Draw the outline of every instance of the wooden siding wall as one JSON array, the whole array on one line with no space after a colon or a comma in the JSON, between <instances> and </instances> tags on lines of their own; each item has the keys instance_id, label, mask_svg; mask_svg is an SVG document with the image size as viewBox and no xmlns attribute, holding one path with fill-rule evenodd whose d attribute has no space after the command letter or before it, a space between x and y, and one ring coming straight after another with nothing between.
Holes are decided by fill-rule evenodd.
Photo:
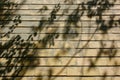
<instances>
[{"instance_id":1,"label":"wooden siding wall","mask_svg":"<svg viewBox=\"0 0 120 80\"><path fill-rule=\"evenodd\" d=\"M53 47L48 45L44 49L39 48L38 51L38 62L36 63L39 65L32 69L24 70L25 71L26 71L24 75L21 79L22 80L41 80L40 76L42 75L42 80L120 80L120 51L120 29L119 27L115 27L109 30L107 34L103 34L102 31L99 31L95 32L97 26L95 22L96 18L88 18L88 17L84 15L79 22L80 23L77 23L78 27L73 27L73 32L75 28L77 30L79 35L77 37L73 38L67 38L66 40L61 37L63 36L59 36L59 38L55 39L55 43ZM78 5L76 4L79 4L83 2L87 2L89 0L71 0L73 3L65 3L64 0L26 0L21 6L19 10L15 13L21 15L21 18L22 22L14 31L10 36L14 36L20 34L25 40L32 32L32 26L37 27L42 16L43 17L48 18L51 12L55 5L56 4L60 3L61 8L59 12L58 11L56 21L51 27L47 29L43 29L43 30L39 35L41 36L35 38L34 41L38 40L39 38L43 39L42 38L48 34L46 33L50 33L58 28L60 29L57 31L61 33L59 34L63 34L64 29L67 17L74 11ZM115 4L114 6L109 9L111 10L106 10L103 14L103 19L105 19L107 25L107 20L110 20L109 16L111 15L115 15L116 20L120 18L120 1L118 0L113 4ZM47 6L48 10L45 12L41 14L39 13L39 9L43 7L43 6ZM60 17L61 14L64 9L68 9L69 11L64 16ZM44 75L48 75L51 69L52 73L51 78L47 78L49 77ZM104 52L101 52L102 54L100 55L100 49L104 49ZM112 52L115 52L116 50L116 54L112 56L109 56L113 54ZM18 4L22 2L15 0ZM14 80L18 80L21 78L17 78ZM75 36L72 34L68 35L71 36ZM114 45L114 48L110 47ZM85 45L88 43L87 47ZM6 39L1 39L4 40ZM104 46L101 45L103 44ZM55 57L57 56L58 58Z\"/></svg>"}]
</instances>

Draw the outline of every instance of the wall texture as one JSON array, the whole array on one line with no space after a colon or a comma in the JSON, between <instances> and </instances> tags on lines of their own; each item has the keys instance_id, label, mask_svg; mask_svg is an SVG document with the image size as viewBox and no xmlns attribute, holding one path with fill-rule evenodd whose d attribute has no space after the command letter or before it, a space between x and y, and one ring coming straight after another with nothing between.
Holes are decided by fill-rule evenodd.
<instances>
[{"instance_id":1,"label":"wall texture","mask_svg":"<svg viewBox=\"0 0 120 80\"><path fill-rule=\"evenodd\" d=\"M119 52L120 45L119 40L120 42L120 30L119 25L117 25L120 18L120 1L118 0L114 1L110 0L111 3L112 1L115 5L106 10L102 13L103 24L104 27L99 26L102 24L97 24L96 21L100 17L96 15L90 18L86 15L90 12L87 10L88 9L84 10L83 9L84 13L82 16L82 7L81 6L83 2L87 4L88 0L36 0L25 0L15 14L20 15L21 15L21 19L22 23L18 25L18 26L13 32L10 36L21 35L23 39L25 39L36 30L38 34L34 39L33 42L38 46L37 49L37 53L33 53L33 54L37 54L38 57L36 61L30 63L28 66L34 66L34 63L38 65L33 68L23 69L20 75L25 75L21 78L15 78L15 80L69 80L119 80L120 78L120 63L119 59L120 55L120 50ZM57 15L54 22L49 24L46 22L43 26L46 28L42 29L41 30L40 22L42 19L49 20L50 17L51 19L51 13L55 6L55 4L57 8L59 3L60 4L60 8L55 15ZM47 35L52 34L56 33L55 34L59 33L59 37L55 38L53 43L49 41L46 45L42 42L38 44L38 40L40 40L44 39ZM74 23L68 21L72 19L71 15L78 15L79 20ZM65 33L65 31L69 26L71 30L67 30L68 32L69 33ZM114 20L118 20L116 22L114 21L109 21L114 16ZM14 0L19 4L21 4L20 0ZM98 4L98 7L92 7L93 10L97 9L99 6ZM113 26L107 30L105 24L108 27ZM73 19L77 20L77 17L73 16ZM103 1L101 0L96 0L96 2L99 1ZM7 38L3 38L4 41ZM87 8L88 3L85 7ZM113 25L112 22L114 22L115 23ZM93 0L89 0L90 1L95 1ZM78 7L79 5L80 3L80 7ZM97 14L97 10L96 13L94 14ZM12 24L11 22L9 25ZM47 38L50 39L52 38Z\"/></svg>"}]
</instances>

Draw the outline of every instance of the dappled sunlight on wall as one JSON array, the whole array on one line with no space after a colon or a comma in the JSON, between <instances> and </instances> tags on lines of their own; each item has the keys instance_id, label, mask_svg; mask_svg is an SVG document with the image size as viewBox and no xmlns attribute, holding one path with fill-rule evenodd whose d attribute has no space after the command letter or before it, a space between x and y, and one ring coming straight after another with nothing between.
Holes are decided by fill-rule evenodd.
<instances>
[{"instance_id":1,"label":"dappled sunlight on wall","mask_svg":"<svg viewBox=\"0 0 120 80\"><path fill-rule=\"evenodd\" d=\"M120 64L119 59L120 53L119 48L120 19L119 15L120 1L118 0L84 0L86 1L80 0L44 0L43 2L39 0L31 0L10 2L9 0L6 2L2 0L0 4L2 6L0 15L5 15L0 17L0 25L1 29L0 34L0 79L3 80L116 80L120 79L120 74L119 70ZM3 11L10 12L8 13L3 13Z\"/></svg>"}]
</instances>

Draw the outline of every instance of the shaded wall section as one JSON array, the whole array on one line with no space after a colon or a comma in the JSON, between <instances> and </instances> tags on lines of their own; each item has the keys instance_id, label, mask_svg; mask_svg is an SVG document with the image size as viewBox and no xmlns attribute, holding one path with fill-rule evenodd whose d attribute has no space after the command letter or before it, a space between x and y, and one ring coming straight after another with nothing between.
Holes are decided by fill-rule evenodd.
<instances>
[{"instance_id":1,"label":"shaded wall section","mask_svg":"<svg viewBox=\"0 0 120 80\"><path fill-rule=\"evenodd\" d=\"M19 0L14 2L17 3L17 11L12 15L14 20L16 15L20 15L21 23L17 25L13 32L9 36L11 37L4 37L0 39L0 41L3 45L12 38L19 35L21 39L20 41L24 40L24 43L18 41L18 46L13 43L10 48L6 47L8 51L11 49L15 49L16 54L11 57L11 64L17 64L8 75L7 72L1 75L1 80L120 80L120 63L119 59L120 55L120 42L119 44L120 38L120 1L118 0L61 0L31 0L21 1ZM7 64L6 60L10 61L6 57L2 56L0 57L1 67L1 71L3 67L14 67ZM1 34L7 32L9 28L14 22L11 21L10 23L6 25L7 27L1 31ZM15 57L17 61L20 57L19 65L14 60ZM16 74L16 69L20 67L20 71ZM1 55L7 52L7 51L2 50ZM17 41L16 39L15 37L15 41ZM19 56L19 54L23 56ZM27 54L24 56L22 55Z\"/></svg>"}]
</instances>

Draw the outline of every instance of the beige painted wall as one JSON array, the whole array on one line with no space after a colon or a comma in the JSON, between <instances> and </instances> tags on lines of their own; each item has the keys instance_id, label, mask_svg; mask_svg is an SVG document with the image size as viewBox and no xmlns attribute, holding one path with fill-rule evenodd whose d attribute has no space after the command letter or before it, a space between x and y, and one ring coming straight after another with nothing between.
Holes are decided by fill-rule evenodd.
<instances>
[{"instance_id":1,"label":"beige painted wall","mask_svg":"<svg viewBox=\"0 0 120 80\"><path fill-rule=\"evenodd\" d=\"M70 50L64 49L66 50L60 49L51 49L39 50L39 56L43 57L43 58L39 58L39 66L42 66L40 67L36 67L33 69L28 69L25 75L33 75L34 76L33 77L23 77L22 80L36 80L36 77L34 77L35 76L47 74L49 69L52 69L53 71L53 75L57 75L63 68L64 70L57 76L64 76L62 77L56 77L55 80L120 80L120 76L118 77L106 77L105 79L104 78L99 76L114 75L112 76L119 75L120 75L120 68L119 67L120 63L119 59L120 60L118 56L120 56L120 50L119 52L120 44L119 42L120 38L120 34L113 34L116 33L120 33L120 29L117 27L118 28L114 28L108 31L108 33L104 38L102 34L95 34L94 36L89 43L87 47L80 52L79 51L76 55L73 54L77 51L81 49L75 49L77 46L78 43L79 45L78 48L82 48L88 41L92 34L82 34L82 38L81 36L82 41L79 43L79 39L81 35L79 35L79 37L67 41L63 41L63 38L62 40L61 36L57 39L55 39L55 45L50 47L51 48L70 48ZM64 4L63 1L65 0L25 0L27 1L23 4L31 4L29 5L24 5L20 8L23 9L27 9L25 10L20 10L15 14L19 14L24 15L24 14L33 15L31 16L22 16L21 20L37 20L39 21L34 22L23 22L18 26L38 26L38 25L40 18L40 16L33 16L35 15L39 15L37 8L38 9L39 9L44 5L32 5L35 4L55 4L59 3ZM118 51L117 52L116 56L111 59L111 60L107 57L106 56L109 56L104 54L101 55L105 57L98 58L98 61L97 61L95 56L97 56L99 51L100 45L100 41L103 40L104 40L104 44L106 44L106 48L110 48L114 40L115 43L114 44ZM30 33L32 29L28 28L18 28L13 32L16 33L22 33L23 38L26 38L28 35L25 33ZM82 28L83 33L88 33L88 27L84 28L84 26L89 26L90 24L90 22L83 22L83 27L77 29L80 34ZM113 14L115 15L120 13L120 10L109 10L104 13L105 14ZM57 22L59 23L55 23L55 25L60 26L59 28L62 33L62 27L64 26L64 22ZM95 31L95 27L93 26L96 26L94 22L92 23L91 21L91 27L90 33L92 33ZM64 5L60 7L64 9L65 8L70 7L70 9L78 7L76 6L78 5L74 6L68 5ZM83 1L81 0L74 0L74 3L77 4L81 3ZM120 5L116 5L112 8L115 9L119 9L120 7ZM59 54L62 57L58 59L54 58L54 57ZM51 9L55 6L51 5L47 5L49 9ZM85 16L81 19L83 20L87 20L89 19ZM70 60L70 62L68 66L64 68L64 66L69 62ZM49 15L50 11L47 12L43 14L48 15ZM45 32L52 30L51 29L53 28L46 30L42 31ZM48 77L44 76L43 80L47 80L47 78ZM59 19L63 20L67 17L63 16L65 17L63 17ZM108 16L104 16L105 19L109 19ZM94 65L91 64L95 64L96 67L90 67ZM119 0L116 0L119 1L115 3L120 4ZM28 9L35 9L37 10L26 10ZM116 20L118 18L120 18L119 16L116 16ZM74 55L74 59L73 57L71 61L71 57ZM47 57L48 56L49 58L44 58L45 55ZM102 33L99 31L97 31L97 33ZM79 26L82 23L78 23ZM95 76L96 74L96 78L91 76ZM85 77L79 77L81 76L87 76ZM115 67L114 68L115 65L119 65ZM60 13L61 13L61 11L57 12ZM69 76L73 76L74 77L69 77ZM87 0L82 0L84 1L86 1ZM94 18L91 19L94 20ZM54 77L51 78L54 79ZM50 16L45 16L48 17Z\"/></svg>"}]
</instances>

